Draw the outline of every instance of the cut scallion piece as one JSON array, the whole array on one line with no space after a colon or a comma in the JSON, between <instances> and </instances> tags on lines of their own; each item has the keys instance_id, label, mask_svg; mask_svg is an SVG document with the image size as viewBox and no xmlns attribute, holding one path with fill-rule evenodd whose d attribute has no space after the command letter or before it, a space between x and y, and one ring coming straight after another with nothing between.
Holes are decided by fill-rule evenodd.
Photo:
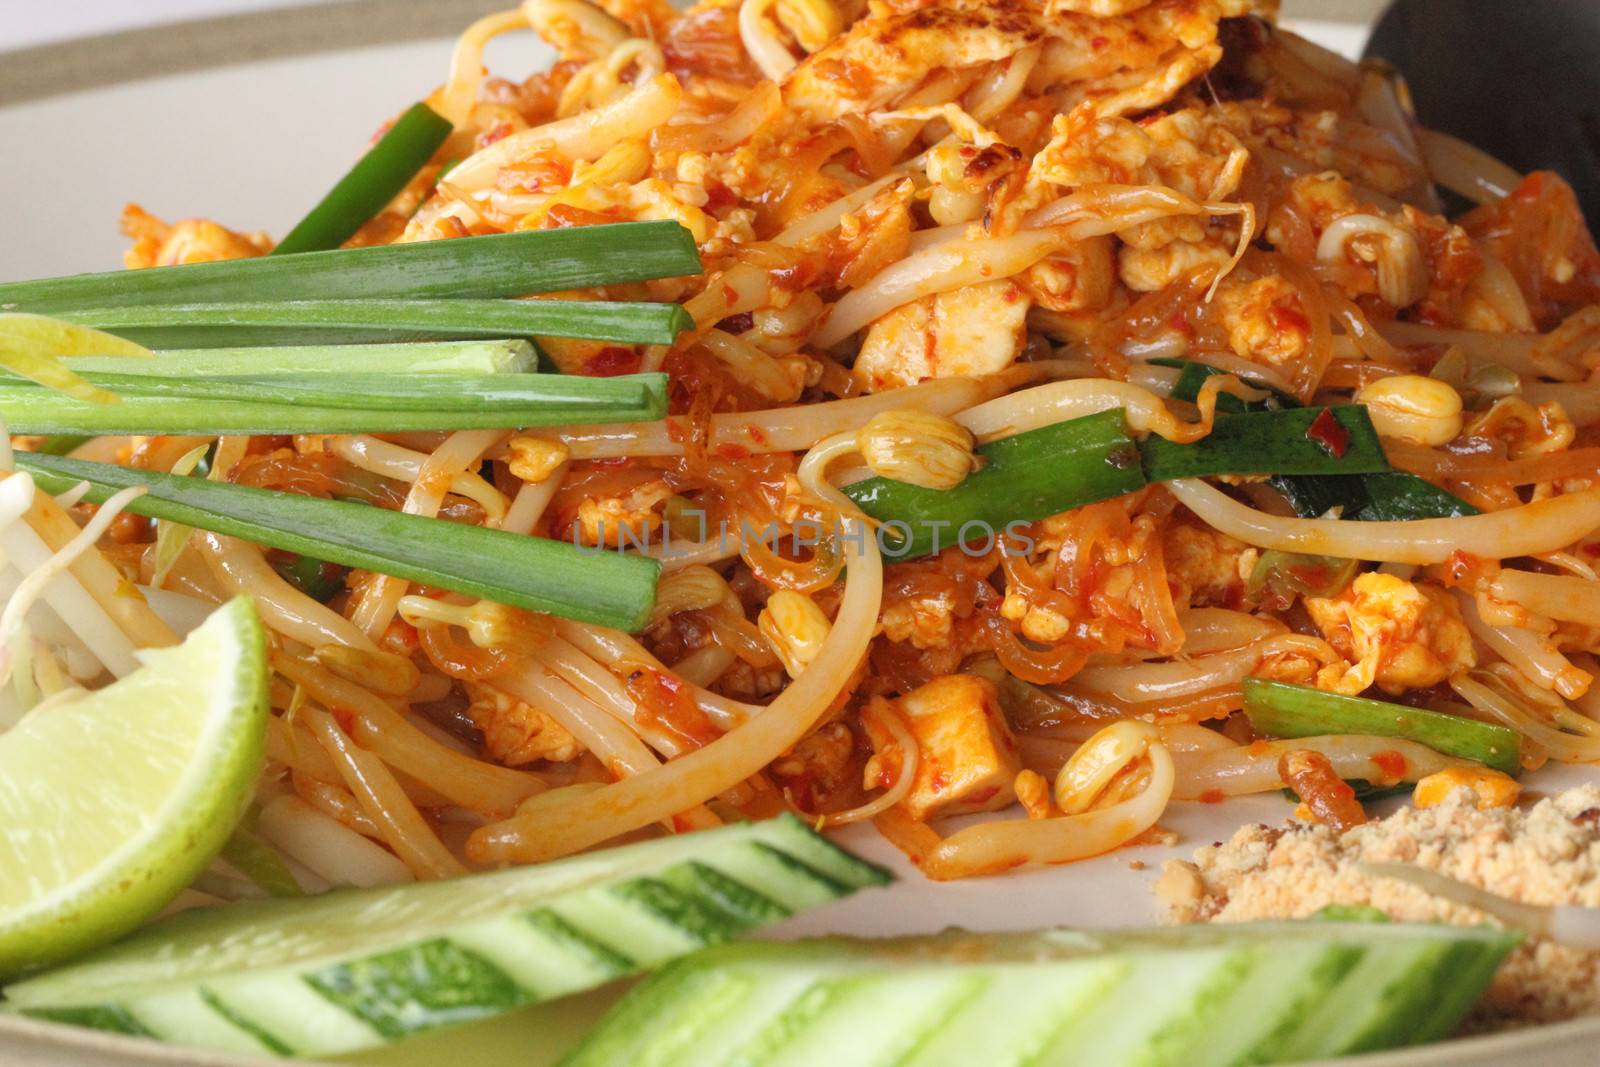
<instances>
[{"instance_id":1,"label":"cut scallion piece","mask_svg":"<svg viewBox=\"0 0 1600 1067\"><path fill-rule=\"evenodd\" d=\"M231 377L90 374L87 380L118 395L119 403L103 404L81 401L17 378L0 379L0 413L13 432L27 434L230 434L357 433L506 428L661 419L666 411L666 377L660 373L601 378L559 375L412 375L367 374Z\"/></svg>"},{"instance_id":2,"label":"cut scallion piece","mask_svg":"<svg viewBox=\"0 0 1600 1067\"><path fill-rule=\"evenodd\" d=\"M692 323L688 315L676 304L564 300L446 299L434 300L376 299L368 300L308 300L90 308L59 312L60 319L91 326L154 348L184 348L331 344L549 336L646 344L669 344Z\"/></svg>"},{"instance_id":3,"label":"cut scallion piece","mask_svg":"<svg viewBox=\"0 0 1600 1067\"><path fill-rule=\"evenodd\" d=\"M409 183L453 130L451 123L420 102L409 108L334 187L279 244L272 254L289 254L337 248L383 208Z\"/></svg>"},{"instance_id":4,"label":"cut scallion piece","mask_svg":"<svg viewBox=\"0 0 1600 1067\"><path fill-rule=\"evenodd\" d=\"M1150 481L1166 481L1178 478L1262 473L1293 475L1359 474L1388 471L1390 467L1377 434L1364 408L1358 405L1217 414L1211 434L1189 445L1177 444L1151 434L1139 445Z\"/></svg>"},{"instance_id":5,"label":"cut scallion piece","mask_svg":"<svg viewBox=\"0 0 1600 1067\"><path fill-rule=\"evenodd\" d=\"M61 361L76 373L106 373L172 377L195 376L382 373L396 376L442 373L481 374L536 373L539 361L531 343L521 340L494 340L351 345L291 345L282 347L202 348L157 351L154 359L141 361L99 357L76 357Z\"/></svg>"},{"instance_id":6,"label":"cut scallion piece","mask_svg":"<svg viewBox=\"0 0 1600 1067\"><path fill-rule=\"evenodd\" d=\"M15 462L49 492L61 492L83 481L90 483L89 501L99 503L121 488L140 484L150 491L133 501L128 511L347 566L365 569L518 607L632 631L644 626L654 600L659 563L643 557L607 551L585 552L568 543L401 513L357 503L329 500L125 467L19 452Z\"/></svg>"},{"instance_id":7,"label":"cut scallion piece","mask_svg":"<svg viewBox=\"0 0 1600 1067\"><path fill-rule=\"evenodd\" d=\"M1478 510L1469 503L1408 472L1386 470L1374 473L1296 474L1285 471L1276 472L1270 483L1282 494L1300 517L1320 518L1338 506L1340 518L1364 521L1403 521L1477 514ZM1206 378L1226 372L1194 361L1159 359L1150 362L1182 369L1172 392L1174 398L1193 402ZM1231 412L1262 411L1298 406L1294 400L1275 393L1266 400L1249 405L1227 394L1218 396L1218 410Z\"/></svg>"},{"instance_id":8,"label":"cut scallion piece","mask_svg":"<svg viewBox=\"0 0 1600 1067\"><path fill-rule=\"evenodd\" d=\"M1256 733L1283 738L1346 734L1394 737L1417 742L1444 754L1475 761L1513 776L1520 771L1520 735L1510 728L1453 715L1258 678L1248 678L1243 681L1244 711Z\"/></svg>"},{"instance_id":9,"label":"cut scallion piece","mask_svg":"<svg viewBox=\"0 0 1600 1067\"><path fill-rule=\"evenodd\" d=\"M1413 474L1395 471L1375 474L1326 477L1274 477L1270 482L1285 498L1299 516L1309 518L1321 517L1337 506L1341 518L1362 521L1405 521L1479 514L1478 509L1469 503Z\"/></svg>"},{"instance_id":10,"label":"cut scallion piece","mask_svg":"<svg viewBox=\"0 0 1600 1067\"><path fill-rule=\"evenodd\" d=\"M0 285L0 309L50 313L82 309L177 304L318 300L498 298L700 273L702 269L692 234L674 221L647 221L544 230L110 272L43 279Z\"/></svg>"},{"instance_id":11,"label":"cut scallion piece","mask_svg":"<svg viewBox=\"0 0 1600 1067\"><path fill-rule=\"evenodd\" d=\"M868 515L885 522L884 551L893 558L909 558L973 540L993 540L1003 535L1008 524L1032 522L1070 509L1130 492L1145 484L1136 446L1126 432L1123 412L1117 409L1032 430L980 446L977 450L986 465L951 490L929 489L878 476L845 486L842 490ZM905 544L896 544L896 534L908 535Z\"/></svg>"}]
</instances>

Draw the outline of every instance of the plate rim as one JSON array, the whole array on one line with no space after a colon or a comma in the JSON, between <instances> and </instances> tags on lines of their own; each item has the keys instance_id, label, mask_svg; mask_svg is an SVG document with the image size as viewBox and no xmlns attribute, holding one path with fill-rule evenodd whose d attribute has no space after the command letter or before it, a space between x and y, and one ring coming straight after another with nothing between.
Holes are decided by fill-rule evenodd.
<instances>
[{"instance_id":1,"label":"plate rim","mask_svg":"<svg viewBox=\"0 0 1600 1067\"><path fill-rule=\"evenodd\" d=\"M491 0L430 0L426 3L395 3L391 0L314 0L308 3L188 19L115 31L0 51L0 108L142 80L263 61L457 36L464 27L501 5Z\"/></svg>"}]
</instances>

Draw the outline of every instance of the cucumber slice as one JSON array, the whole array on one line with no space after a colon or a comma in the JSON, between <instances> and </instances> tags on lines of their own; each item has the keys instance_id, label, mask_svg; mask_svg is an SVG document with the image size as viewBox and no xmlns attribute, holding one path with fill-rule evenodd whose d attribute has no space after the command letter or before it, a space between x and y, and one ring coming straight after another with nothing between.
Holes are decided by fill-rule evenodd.
<instances>
[{"instance_id":1,"label":"cucumber slice","mask_svg":"<svg viewBox=\"0 0 1600 1067\"><path fill-rule=\"evenodd\" d=\"M564 1061L562 1067L648 1064L652 1067L776 1067L896 1065L900 1067L1068 1067L1207 1067L1294 1062L1431 1040L1454 1029L1520 936L1497 929L1315 921L1093 933L1053 931L1024 935L946 935L878 942L825 940L788 944L745 943L714 948L674 962L628 994Z\"/></svg>"},{"instance_id":2,"label":"cucumber slice","mask_svg":"<svg viewBox=\"0 0 1600 1067\"><path fill-rule=\"evenodd\" d=\"M421 1031L479 1018L592 987L727 939L800 910L888 881L887 873L834 847L791 814L779 818L587 854L553 863L433 883L344 892L186 912L80 962L7 987L4 1011L229 1051L321 1057L377 1045Z\"/></svg>"}]
</instances>

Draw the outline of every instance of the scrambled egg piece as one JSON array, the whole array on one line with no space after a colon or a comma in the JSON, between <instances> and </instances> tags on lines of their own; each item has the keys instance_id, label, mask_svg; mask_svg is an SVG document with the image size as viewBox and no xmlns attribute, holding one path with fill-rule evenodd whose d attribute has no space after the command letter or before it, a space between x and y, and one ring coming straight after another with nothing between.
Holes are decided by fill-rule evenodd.
<instances>
[{"instance_id":1,"label":"scrambled egg piece","mask_svg":"<svg viewBox=\"0 0 1600 1067\"><path fill-rule=\"evenodd\" d=\"M1163 547L1168 579L1176 605L1239 608L1246 599L1247 583L1259 557L1258 550L1232 537L1209 528L1185 523L1175 523L1165 531Z\"/></svg>"},{"instance_id":2,"label":"scrambled egg piece","mask_svg":"<svg viewBox=\"0 0 1600 1067\"><path fill-rule=\"evenodd\" d=\"M1031 178L1070 190L1105 184L1166 186L1200 202L1224 199L1236 193L1251 155L1229 126L1206 112L1188 108L1141 124L1121 118L1098 117L1092 110L1081 109L1053 120L1051 141L1034 159ZM1208 217L1178 215L1124 227L1116 234L1126 244L1118 253L1118 271L1123 282L1137 292L1158 291L1205 267L1221 270L1231 261L1236 241L1227 228L1214 225Z\"/></svg>"},{"instance_id":3,"label":"scrambled egg piece","mask_svg":"<svg viewBox=\"0 0 1600 1067\"><path fill-rule=\"evenodd\" d=\"M1162 648L1178 630L1171 592L1163 570L1161 522L1157 515L1137 510L1146 506L1151 494L1141 493L1076 509L1043 519L1032 528L1036 550L1047 555L1042 576L1047 575L1055 590L1038 596L1023 584L1008 582L998 613L1018 625L1023 637L1038 644L1056 644L1069 638L1099 646L1120 648L1123 642L1142 648Z\"/></svg>"},{"instance_id":4,"label":"scrambled egg piece","mask_svg":"<svg viewBox=\"0 0 1600 1067\"><path fill-rule=\"evenodd\" d=\"M1021 768L1017 746L999 706L998 694L991 681L971 675L951 675L938 678L893 702L919 747L919 760L914 786L901 805L920 822L939 816L1000 810L1015 799L1014 782ZM899 757L892 734L868 714L861 718L877 755L867 766L868 787L895 782L899 772Z\"/></svg>"},{"instance_id":5,"label":"scrambled egg piece","mask_svg":"<svg viewBox=\"0 0 1600 1067\"><path fill-rule=\"evenodd\" d=\"M1238 0L1019 0L1003 4L982 0L946 0L936 5L911 1L876 5L844 34L802 61L783 83L784 102L809 122L817 124L884 108L917 86L933 71L963 69L1001 60L1040 42L1044 48L1029 82L1030 91L1043 92L1072 82L1071 96L1062 101L1063 110L1082 100L1094 100L1103 114L1157 108L1221 58L1221 48L1216 44L1218 18L1260 6Z\"/></svg>"},{"instance_id":6,"label":"scrambled egg piece","mask_svg":"<svg viewBox=\"0 0 1600 1067\"><path fill-rule=\"evenodd\" d=\"M1237 190L1250 154L1229 127L1210 114L1194 109L1185 109L1142 124L1119 118L1101 119L1086 123L1087 114L1060 115L1053 122L1053 139L1035 159L1035 173L1051 183L1071 187L1100 183L1165 185L1201 201L1225 198Z\"/></svg>"},{"instance_id":7,"label":"scrambled egg piece","mask_svg":"<svg viewBox=\"0 0 1600 1067\"><path fill-rule=\"evenodd\" d=\"M1215 299L1216 311L1228 336L1230 348L1242 359L1286 369L1293 369L1309 349L1311 327L1295 287L1278 276L1270 275L1250 281L1226 280L1218 289Z\"/></svg>"},{"instance_id":8,"label":"scrambled egg piece","mask_svg":"<svg viewBox=\"0 0 1600 1067\"><path fill-rule=\"evenodd\" d=\"M1019 278L1037 306L1056 312L1094 311L1108 307L1114 294L1117 274L1114 237L1107 235L1087 239L1041 260Z\"/></svg>"},{"instance_id":9,"label":"scrambled egg piece","mask_svg":"<svg viewBox=\"0 0 1600 1067\"><path fill-rule=\"evenodd\" d=\"M1358 693L1374 684L1389 694L1438 684L1457 672L1476 666L1476 655L1470 634L1453 599L1444 590L1428 585L1418 585L1378 571L1361 574L1344 592L1333 598L1305 598L1304 604L1313 621L1333 647L1355 663L1347 668L1335 665L1320 670L1315 681L1319 688L1350 694Z\"/></svg>"},{"instance_id":10,"label":"scrambled egg piece","mask_svg":"<svg viewBox=\"0 0 1600 1067\"><path fill-rule=\"evenodd\" d=\"M956 0L948 3L862 18L843 34L799 64L783 84L785 102L810 122L819 123L881 109L920 83L930 71L946 68L958 69L1004 59L1045 36L1044 20L1021 4L1003 6L974 0Z\"/></svg>"},{"instance_id":11,"label":"scrambled egg piece","mask_svg":"<svg viewBox=\"0 0 1600 1067\"><path fill-rule=\"evenodd\" d=\"M1118 250L1119 275L1124 284L1136 292L1154 292L1167 288L1205 267L1219 271L1226 268L1233 255L1232 247L1220 240L1191 242L1187 240L1176 240L1167 244L1147 249L1129 245Z\"/></svg>"},{"instance_id":12,"label":"scrambled egg piece","mask_svg":"<svg viewBox=\"0 0 1600 1067\"><path fill-rule=\"evenodd\" d=\"M491 686L467 681L465 687L471 703L466 711L483 734L488 755L498 763L513 767L540 761L567 762L577 758L585 749L566 728L545 713Z\"/></svg>"},{"instance_id":13,"label":"scrambled egg piece","mask_svg":"<svg viewBox=\"0 0 1600 1067\"><path fill-rule=\"evenodd\" d=\"M888 313L870 327L852 372L867 390L876 391L911 385L929 378L988 374L1004 369L1016 359L1026 341L1025 320L1031 302L1021 287L1009 280L1000 280L926 297Z\"/></svg>"}]
</instances>

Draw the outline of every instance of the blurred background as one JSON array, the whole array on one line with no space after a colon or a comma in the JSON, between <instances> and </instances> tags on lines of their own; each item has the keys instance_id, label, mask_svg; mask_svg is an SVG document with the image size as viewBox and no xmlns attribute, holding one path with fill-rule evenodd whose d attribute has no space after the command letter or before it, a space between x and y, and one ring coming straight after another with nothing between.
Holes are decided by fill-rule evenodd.
<instances>
[{"instance_id":1,"label":"blurred background","mask_svg":"<svg viewBox=\"0 0 1600 1067\"><path fill-rule=\"evenodd\" d=\"M131 200L164 219L207 216L238 229L283 232L358 156L377 127L444 80L454 34L481 14L513 5L511 0L341 0L311 4L282 0L0 0L0 143L6 146L0 182L0 281L120 267L125 240L116 229L122 205ZM1284 19L1297 30L1351 57L1359 55L1384 0L1284 0ZM495 40L487 56L491 71L520 80L550 57L532 33Z\"/></svg>"}]
</instances>

